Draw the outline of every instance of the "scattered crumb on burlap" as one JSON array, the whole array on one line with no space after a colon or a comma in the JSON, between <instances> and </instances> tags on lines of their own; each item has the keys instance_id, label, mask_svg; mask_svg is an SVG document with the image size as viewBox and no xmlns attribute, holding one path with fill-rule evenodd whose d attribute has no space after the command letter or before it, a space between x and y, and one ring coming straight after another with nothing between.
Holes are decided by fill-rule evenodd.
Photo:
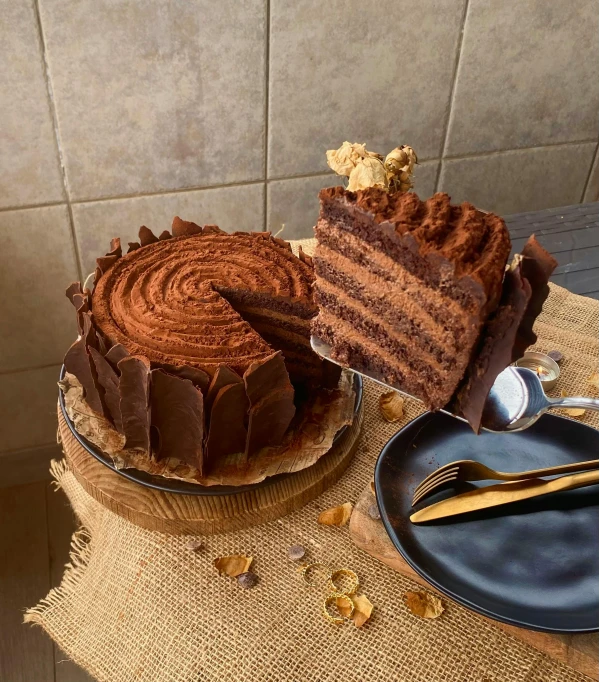
<instances>
[{"instance_id":1,"label":"scattered crumb on burlap","mask_svg":"<svg viewBox=\"0 0 599 682\"><path fill-rule=\"evenodd\" d=\"M139 528L102 507L86 493L63 463L53 464L54 477L70 499L84 529L74 536L72 559L59 586L25 616L27 622L39 624L71 658L101 682L371 682L589 682L586 677L536 651L465 608L445 600L446 610L439 620L414 619L403 602L402 594L420 587L354 547L345 528L319 526L315 521L320 511L345 502L355 502L372 478L373 467L381 448L396 431L422 411L418 403L407 399L403 421L391 425L381 418L377 402L382 390L368 381L365 389L366 411L361 445L347 472L335 486L301 510L276 521L242 531L203 539L207 548L198 555L187 548L190 537L171 537ZM584 379L597 367L599 303L554 287L536 328L542 338L535 348L544 351L558 349L564 353L563 376L555 390L597 396ZM286 552L295 543L306 547L312 560L353 568L375 608L372 618L363 628L331 626L320 615L322 592L304 586ZM215 557L241 553L254 557L253 568L261 579L253 590L242 590L234 580L219 576L212 563ZM587 413L581 421L598 427L598 413Z\"/></svg>"}]
</instances>

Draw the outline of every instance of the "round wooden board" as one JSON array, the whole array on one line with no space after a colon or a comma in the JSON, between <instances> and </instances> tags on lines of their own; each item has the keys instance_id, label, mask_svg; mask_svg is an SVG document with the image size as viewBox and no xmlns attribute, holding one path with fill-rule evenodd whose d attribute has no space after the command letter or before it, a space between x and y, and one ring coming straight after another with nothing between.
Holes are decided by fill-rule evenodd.
<instances>
[{"instance_id":1,"label":"round wooden board","mask_svg":"<svg viewBox=\"0 0 599 682\"><path fill-rule=\"evenodd\" d=\"M75 439L60 409L58 413L59 431L67 463L82 486L99 503L138 526L165 533L210 535L238 530L279 518L299 509L314 499L337 481L348 466L356 449L363 420L363 404L353 423L332 449L312 466L267 485L249 491L228 495L203 496L174 494L145 487L114 472L89 454Z\"/></svg>"}]
</instances>

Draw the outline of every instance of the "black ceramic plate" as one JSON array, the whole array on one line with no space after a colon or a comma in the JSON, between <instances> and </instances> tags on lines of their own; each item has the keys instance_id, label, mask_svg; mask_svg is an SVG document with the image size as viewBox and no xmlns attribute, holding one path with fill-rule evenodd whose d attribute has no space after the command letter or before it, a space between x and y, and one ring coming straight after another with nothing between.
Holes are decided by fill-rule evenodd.
<instances>
[{"instance_id":1,"label":"black ceramic plate","mask_svg":"<svg viewBox=\"0 0 599 682\"><path fill-rule=\"evenodd\" d=\"M117 469L112 459L106 454L78 433L66 412L63 393L59 388L59 403L66 422L73 435L85 450L103 464L120 475L143 486L171 493L180 494L208 496L235 494L267 486L286 477L295 475L291 472L267 478L263 481L255 484L236 486L203 486L178 480L150 474L133 468L123 469ZM362 401L363 391L363 385L361 377L357 373L354 377L354 385L356 396L354 410L354 417L358 412ZM335 436L334 443L338 441L346 430L348 426L344 426ZM65 368L63 364L60 374L60 380L64 377Z\"/></svg>"},{"instance_id":2,"label":"black ceramic plate","mask_svg":"<svg viewBox=\"0 0 599 682\"><path fill-rule=\"evenodd\" d=\"M427 413L410 422L388 442L377 461L375 476L376 493L383 522L395 546L406 560L420 575L446 595L485 616L521 627L548 632L589 632L599 630L599 486L570 491L417 526L409 521L413 492L417 484L438 467L459 459L473 459L501 471L518 471L593 459L599 457L599 431L568 419L547 414L524 432L505 434L486 433L476 436L466 424L442 413ZM425 499L417 505L418 509L459 492L486 485L491 482L459 483Z\"/></svg>"}]
</instances>

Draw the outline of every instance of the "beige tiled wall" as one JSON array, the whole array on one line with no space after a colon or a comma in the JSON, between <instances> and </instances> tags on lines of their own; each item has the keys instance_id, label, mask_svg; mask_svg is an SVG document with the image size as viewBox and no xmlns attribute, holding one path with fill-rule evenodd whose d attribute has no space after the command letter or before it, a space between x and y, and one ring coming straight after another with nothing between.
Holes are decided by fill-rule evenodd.
<instances>
[{"instance_id":1,"label":"beige tiled wall","mask_svg":"<svg viewBox=\"0 0 599 682\"><path fill-rule=\"evenodd\" d=\"M112 235L132 239L141 223L162 231L175 214L228 229L281 230L286 238L309 237L317 212L316 191L337 181L326 169L324 151L348 139L385 152L400 142L414 145L422 162L417 168L416 189L423 197L440 189L494 211L510 213L599 199L598 145L599 105L599 20L595 0L548 2L544 0L382 0L370 3L349 0L0 0L0 454L16 461L30 453L47 453L54 440L55 382L62 355L75 334L71 311L63 293L66 284L87 274Z\"/></svg>"}]
</instances>

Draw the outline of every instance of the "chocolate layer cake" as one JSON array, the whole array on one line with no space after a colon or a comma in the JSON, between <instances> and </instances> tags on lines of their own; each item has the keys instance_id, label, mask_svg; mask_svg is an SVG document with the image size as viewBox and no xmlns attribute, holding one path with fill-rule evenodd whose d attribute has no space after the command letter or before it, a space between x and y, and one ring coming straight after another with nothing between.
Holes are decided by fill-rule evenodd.
<instances>
[{"instance_id":1,"label":"chocolate layer cake","mask_svg":"<svg viewBox=\"0 0 599 682\"><path fill-rule=\"evenodd\" d=\"M265 233L225 233L215 226L201 226L175 218L172 235L166 231L157 238L146 226L140 229L140 243L130 243L127 255L123 255L119 239L112 241L110 253L98 260L93 295L76 283L66 292L77 310L80 337L65 356L65 368L80 380L90 407L106 416L125 437L125 447L136 447L160 459L168 457L182 461L202 472L214 459L241 451L248 457L262 447L279 444L295 413L293 382L317 386L335 376L309 347L310 321L316 313L312 290L314 276L310 258L294 256L288 243Z\"/></svg>"},{"instance_id":2,"label":"chocolate layer cake","mask_svg":"<svg viewBox=\"0 0 599 682\"><path fill-rule=\"evenodd\" d=\"M389 192L373 187L355 193L336 187L320 191L321 209L315 232L318 243L314 256L316 300L320 310L313 322L313 334L331 345L331 356L342 364L377 375L385 382L421 399L431 411L445 407L467 376L480 349L487 321L492 319L502 298L504 273L511 246L508 230L500 217L479 211L472 204L451 205L448 194L439 193L422 202L415 193ZM531 294L530 285L516 305L514 296L504 303L509 309L520 308L508 318L518 326L524 316ZM472 386L464 395L473 396ZM519 269L513 278L522 278Z\"/></svg>"}]
</instances>

